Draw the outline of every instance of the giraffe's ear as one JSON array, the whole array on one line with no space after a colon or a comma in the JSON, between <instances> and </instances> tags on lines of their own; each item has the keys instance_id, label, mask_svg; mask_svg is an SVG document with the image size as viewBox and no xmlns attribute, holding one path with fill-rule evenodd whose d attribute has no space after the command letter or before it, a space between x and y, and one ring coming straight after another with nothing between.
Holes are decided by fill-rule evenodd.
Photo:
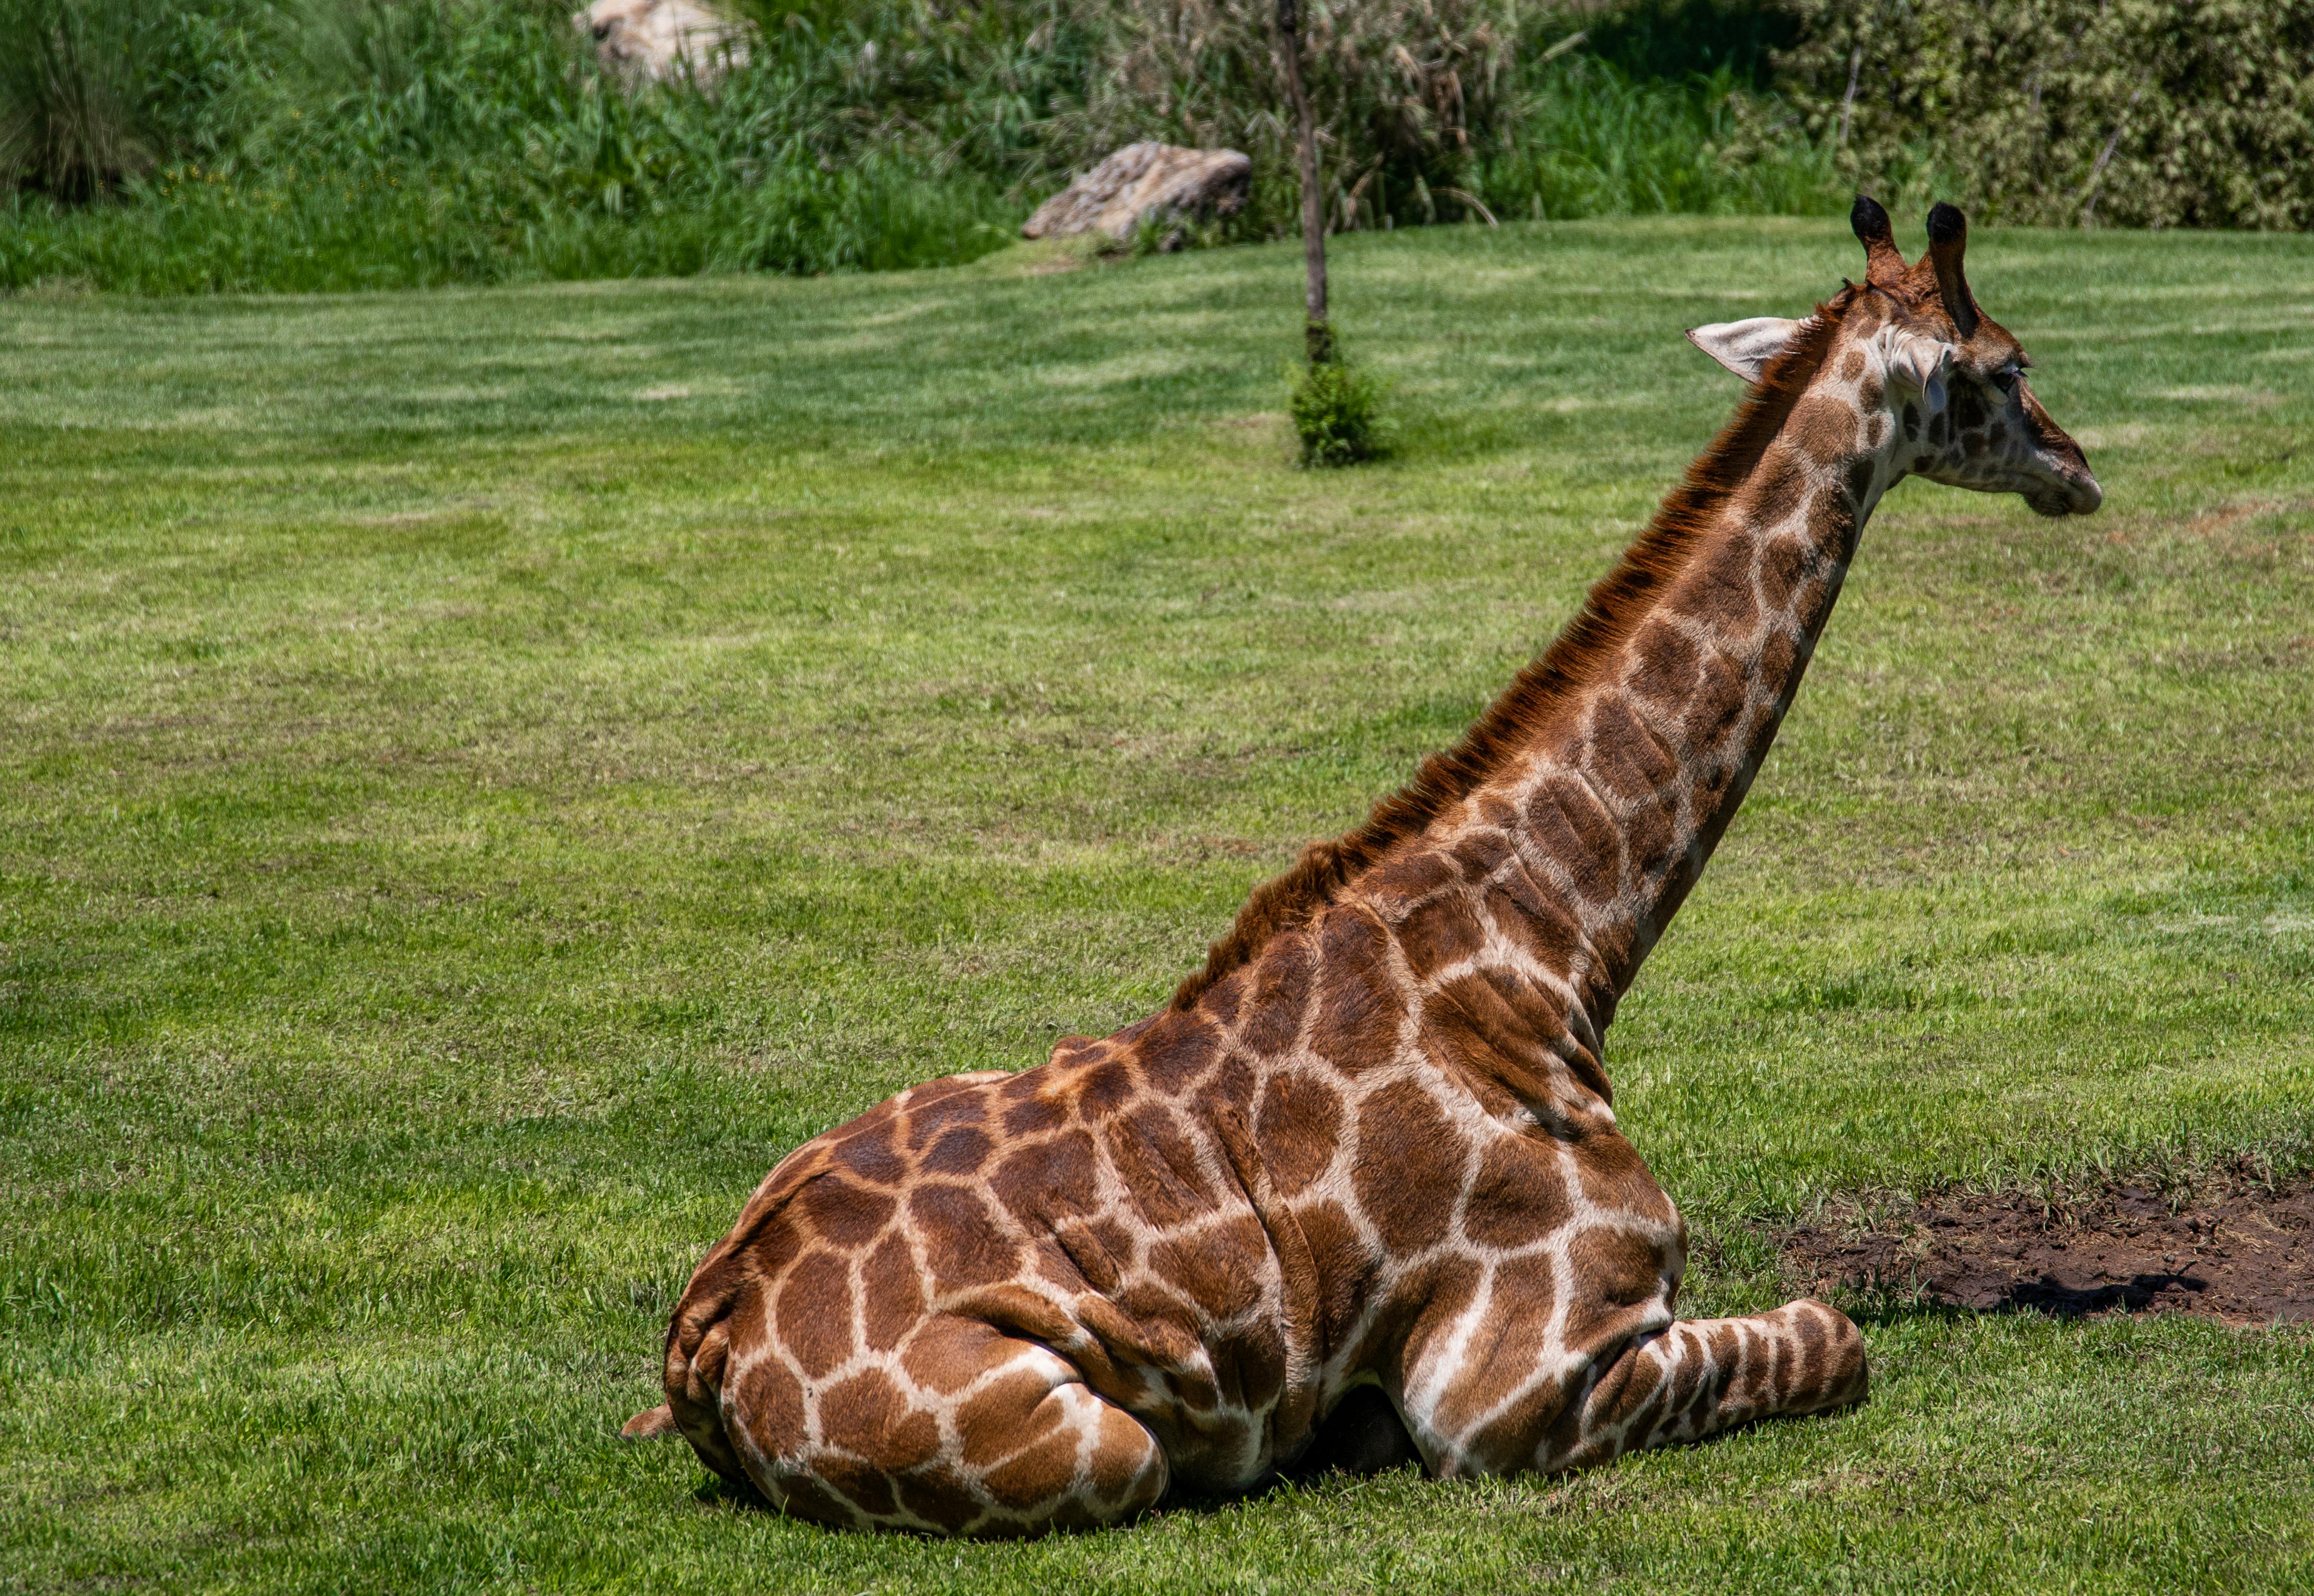
<instances>
[{"instance_id":1,"label":"giraffe's ear","mask_svg":"<svg viewBox=\"0 0 2314 1596\"><path fill-rule=\"evenodd\" d=\"M1800 321L1773 317L1761 317L1696 328L1686 331L1687 339L1746 383L1756 383L1771 360L1790 345L1802 324Z\"/></svg>"},{"instance_id":2,"label":"giraffe's ear","mask_svg":"<svg viewBox=\"0 0 2314 1596\"><path fill-rule=\"evenodd\" d=\"M1954 353L1952 347L1940 340L1888 324L1872 338L1887 381L1919 392L1926 412L1931 416L1944 409L1947 399L1946 378Z\"/></svg>"}]
</instances>

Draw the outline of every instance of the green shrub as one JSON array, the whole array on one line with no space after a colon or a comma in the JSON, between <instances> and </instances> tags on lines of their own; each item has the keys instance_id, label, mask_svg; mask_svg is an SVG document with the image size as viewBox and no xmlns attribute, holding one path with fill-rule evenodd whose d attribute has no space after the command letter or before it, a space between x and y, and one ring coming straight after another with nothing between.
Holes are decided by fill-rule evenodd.
<instances>
[{"instance_id":1,"label":"green shrub","mask_svg":"<svg viewBox=\"0 0 2314 1596\"><path fill-rule=\"evenodd\" d=\"M2221 226L2302 229L2314 225L2314 0L1792 0L1800 32L1780 68L1815 139L1833 146L1842 176L1871 187L1885 171L1918 164L1923 145L1931 145L1956 198L1983 218L2051 225Z\"/></svg>"},{"instance_id":2,"label":"green shrub","mask_svg":"<svg viewBox=\"0 0 2314 1596\"><path fill-rule=\"evenodd\" d=\"M1379 381L1338 356L1301 367L1289 399L1289 412L1301 445L1301 461L1304 466L1342 466L1377 457L1384 448L1379 419L1383 392Z\"/></svg>"},{"instance_id":3,"label":"green shrub","mask_svg":"<svg viewBox=\"0 0 2314 1596\"><path fill-rule=\"evenodd\" d=\"M1469 215L1466 184L1473 151L1491 137L1506 108L1524 15L1540 13L1515 0L1356 0L1303 7L1304 75L1318 126L1329 226L1339 230ZM1253 193L1242 225L1280 235L1299 231L1299 201L1293 118L1285 110L1275 49L1275 0L1091 0L1098 63L1082 106L1061 116L1055 136L1081 162L1138 138L1243 151L1254 160Z\"/></svg>"}]
</instances>

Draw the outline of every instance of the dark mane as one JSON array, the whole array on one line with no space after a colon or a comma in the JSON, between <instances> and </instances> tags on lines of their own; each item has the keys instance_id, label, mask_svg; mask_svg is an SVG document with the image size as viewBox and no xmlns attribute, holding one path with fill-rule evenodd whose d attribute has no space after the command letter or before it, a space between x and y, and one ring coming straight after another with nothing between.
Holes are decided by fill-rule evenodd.
<instances>
[{"instance_id":1,"label":"dark mane","mask_svg":"<svg viewBox=\"0 0 2314 1596\"><path fill-rule=\"evenodd\" d=\"M1725 428L1697 459L1612 572L1591 589L1584 607L1540 657L1526 666L1453 747L1428 757L1409 785L1378 803L1364 824L1337 839L1311 842L1289 870L1255 887L1227 935L1212 944L1205 966L1180 983L1172 1006L1188 1010L1214 983L1253 960L1273 938L1308 922L1393 845L1424 832L1440 815L1492 777L1517 750L1533 741L1632 634L1662 590L1682 573L1723 505L1751 474L1820 367L1857 290L1851 287L1818 307L1790 346L1771 362Z\"/></svg>"}]
</instances>

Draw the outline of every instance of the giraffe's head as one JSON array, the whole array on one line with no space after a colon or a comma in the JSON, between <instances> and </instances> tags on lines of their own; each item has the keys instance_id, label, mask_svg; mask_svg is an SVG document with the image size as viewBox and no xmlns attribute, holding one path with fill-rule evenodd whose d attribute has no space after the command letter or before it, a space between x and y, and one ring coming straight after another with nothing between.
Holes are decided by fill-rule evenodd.
<instances>
[{"instance_id":1,"label":"giraffe's head","mask_svg":"<svg viewBox=\"0 0 2314 1596\"><path fill-rule=\"evenodd\" d=\"M2022 374L2029 362L2019 341L1980 310L1964 276L1966 224L1959 209L1939 202L1928 215L1929 251L1909 266L1897 250L1887 214L1877 201L1859 196L1850 222L1868 255L1867 281L1849 287L1818 313L1840 322L1824 365L1848 380L1859 410L1887 414L1886 457L1894 472L1983 491L2018 493L2041 516L2092 513L2103 496L2079 445L2043 409ZM1727 368L1752 382L1809 323L1763 316L1692 331L1689 338Z\"/></svg>"}]
</instances>

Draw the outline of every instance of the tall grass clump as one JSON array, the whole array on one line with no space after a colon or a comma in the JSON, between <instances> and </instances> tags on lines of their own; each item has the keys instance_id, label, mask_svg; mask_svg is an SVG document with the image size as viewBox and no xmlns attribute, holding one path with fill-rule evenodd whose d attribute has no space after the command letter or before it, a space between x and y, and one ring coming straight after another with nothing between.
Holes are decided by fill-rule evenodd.
<instances>
[{"instance_id":1,"label":"tall grass clump","mask_svg":"<svg viewBox=\"0 0 2314 1596\"><path fill-rule=\"evenodd\" d=\"M596 66L559 4L533 0L300 0L245 13L261 41L229 147L205 151L148 139L146 157L108 175L117 204L89 207L56 186L18 182L0 223L0 285L68 276L140 290L333 289L530 278L680 274L711 270L824 271L944 264L1002 244L1022 209L1000 159L1046 110L1036 66L976 46L985 21L952 24L926 4L822 18L789 11L760 32L747 60L709 92L684 82L632 89Z\"/></svg>"},{"instance_id":2,"label":"tall grass clump","mask_svg":"<svg viewBox=\"0 0 2314 1596\"><path fill-rule=\"evenodd\" d=\"M245 41L229 6L156 5L148 0L0 0L0 197L30 192L66 203L84 202L116 192L149 171L171 151L208 152L218 146L219 106L250 72L240 48Z\"/></svg>"},{"instance_id":3,"label":"tall grass clump","mask_svg":"<svg viewBox=\"0 0 2314 1596\"><path fill-rule=\"evenodd\" d=\"M75 4L74 0L0 0L0 36L8 41L0 51L0 179L11 186L40 190L67 199L88 198L150 166L155 155L142 77L152 30L137 7L124 4Z\"/></svg>"},{"instance_id":4,"label":"tall grass clump","mask_svg":"<svg viewBox=\"0 0 2314 1596\"><path fill-rule=\"evenodd\" d=\"M1656 213L1832 212L1846 203L1827 148L1763 87L1773 54L1792 39L1783 12L1709 0L1645 0L1610 8L1539 5L1511 0L1356 0L1311 11L1305 25L1308 77L1325 172L1327 225L1338 231L1468 220ZM1243 149L1255 160L1254 198L1239 227L1281 236L1295 228L1294 132L1281 106L1276 43L1267 0L1123 0L1101 11L1100 68L1081 109L1062 113L1059 132L1087 150L1142 137Z\"/></svg>"},{"instance_id":5,"label":"tall grass clump","mask_svg":"<svg viewBox=\"0 0 2314 1596\"><path fill-rule=\"evenodd\" d=\"M1471 185L1496 214L1541 219L1656 214L1831 214L1842 210L1850 198L1829 147L1798 134L1796 119L1771 101L1746 90L1728 66L1681 79L1638 79L1608 59L1571 52L1527 74L1499 141L1474 159Z\"/></svg>"}]
</instances>

